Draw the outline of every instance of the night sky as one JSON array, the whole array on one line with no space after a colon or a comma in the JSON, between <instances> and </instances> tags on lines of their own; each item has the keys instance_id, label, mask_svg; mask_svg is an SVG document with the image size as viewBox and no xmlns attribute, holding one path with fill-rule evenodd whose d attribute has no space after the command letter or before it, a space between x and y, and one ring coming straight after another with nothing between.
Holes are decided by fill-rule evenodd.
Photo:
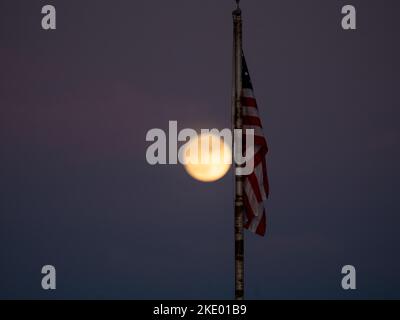
<instances>
[{"instance_id":1,"label":"night sky","mask_svg":"<svg viewBox=\"0 0 400 320\"><path fill-rule=\"evenodd\" d=\"M234 1L142 0L95 0L75 1L0 0L0 298L79 299L233 299L233 173L214 183L201 183L190 178L181 165L150 166L146 161L146 132L153 128L167 129L169 120L177 120L180 128L230 128L232 67L232 13ZM244 24L244 48L270 149L269 166L271 197L267 204L268 231L265 239L246 232L246 298L251 299L296 298L400 298L400 205L398 193L400 189L400 43L400 2L396 0L267 0L242 0ZM41 267L48 263L57 268L57 291L44 291L41 287ZM41 8L48 3L57 8L57 31L44 31L41 27ZM357 31L344 31L341 27L341 8L348 3L357 8ZM341 287L341 268L349 263L357 269L357 291L344 291Z\"/></svg>"}]
</instances>

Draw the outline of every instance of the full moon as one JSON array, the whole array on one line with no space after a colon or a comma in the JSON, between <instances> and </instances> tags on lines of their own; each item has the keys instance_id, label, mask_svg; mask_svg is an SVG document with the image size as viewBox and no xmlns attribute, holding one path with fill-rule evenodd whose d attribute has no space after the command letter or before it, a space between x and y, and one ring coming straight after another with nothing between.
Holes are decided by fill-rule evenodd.
<instances>
[{"instance_id":1,"label":"full moon","mask_svg":"<svg viewBox=\"0 0 400 320\"><path fill-rule=\"evenodd\" d=\"M202 134L193 139L187 144L185 146L184 150L185 168L189 175L193 177L194 179L205 182L212 182L220 179L225 176L231 166L230 162L231 156L231 147L219 136L211 134Z\"/></svg>"}]
</instances>

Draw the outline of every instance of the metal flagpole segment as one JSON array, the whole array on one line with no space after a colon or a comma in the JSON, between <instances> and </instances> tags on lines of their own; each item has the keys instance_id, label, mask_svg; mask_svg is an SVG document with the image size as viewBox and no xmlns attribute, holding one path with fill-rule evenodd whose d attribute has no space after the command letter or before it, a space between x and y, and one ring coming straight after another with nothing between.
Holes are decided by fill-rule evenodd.
<instances>
[{"instance_id":1,"label":"metal flagpole segment","mask_svg":"<svg viewBox=\"0 0 400 320\"><path fill-rule=\"evenodd\" d=\"M240 0L235 0L237 5L237 9L239 9L240 4Z\"/></svg>"},{"instance_id":2,"label":"metal flagpole segment","mask_svg":"<svg viewBox=\"0 0 400 320\"><path fill-rule=\"evenodd\" d=\"M243 189L243 176L237 175L236 170L240 166L235 162L235 208L234 227L235 249L235 300L244 300L244 237L243 230L244 218ZM234 36L234 97L233 101L234 125L234 129L242 129L242 112L241 107L242 85L242 22L241 11L239 7L239 0L236 0L237 4L237 8L233 12Z\"/></svg>"}]
</instances>

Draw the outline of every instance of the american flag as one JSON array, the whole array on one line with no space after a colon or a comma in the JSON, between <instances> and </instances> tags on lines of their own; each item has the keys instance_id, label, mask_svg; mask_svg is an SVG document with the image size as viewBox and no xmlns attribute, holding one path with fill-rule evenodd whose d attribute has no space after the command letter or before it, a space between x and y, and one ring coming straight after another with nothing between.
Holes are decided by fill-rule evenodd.
<instances>
[{"instance_id":1,"label":"american flag","mask_svg":"<svg viewBox=\"0 0 400 320\"><path fill-rule=\"evenodd\" d=\"M242 54L242 107L243 133L247 129L254 129L254 169L253 173L244 177L244 193L245 221L245 228L259 235L264 236L266 231L266 218L264 204L263 202L268 198L269 192L269 187L267 171L266 158L268 151L267 141L264 136L256 100L254 94L253 88L244 55Z\"/></svg>"}]
</instances>

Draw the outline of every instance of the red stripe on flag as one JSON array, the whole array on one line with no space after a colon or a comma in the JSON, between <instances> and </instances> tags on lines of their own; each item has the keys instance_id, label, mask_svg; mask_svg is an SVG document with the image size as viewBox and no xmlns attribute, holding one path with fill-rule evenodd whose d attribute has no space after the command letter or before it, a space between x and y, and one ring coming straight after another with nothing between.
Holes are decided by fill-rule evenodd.
<instances>
[{"instance_id":1,"label":"red stripe on flag","mask_svg":"<svg viewBox=\"0 0 400 320\"><path fill-rule=\"evenodd\" d=\"M250 107L254 107L257 108L257 104L256 99L253 98L243 97L241 99L242 106Z\"/></svg>"},{"instance_id":2,"label":"red stripe on flag","mask_svg":"<svg viewBox=\"0 0 400 320\"><path fill-rule=\"evenodd\" d=\"M260 235L261 236L265 236L266 230L266 218L265 209L262 215L261 221L260 221L256 230L256 234Z\"/></svg>"},{"instance_id":3,"label":"red stripe on flag","mask_svg":"<svg viewBox=\"0 0 400 320\"><path fill-rule=\"evenodd\" d=\"M246 217L246 221L244 226L247 230L249 227L251 222L255 216L250 205L248 198L246 194L244 194L243 199L245 210Z\"/></svg>"},{"instance_id":4,"label":"red stripe on flag","mask_svg":"<svg viewBox=\"0 0 400 320\"><path fill-rule=\"evenodd\" d=\"M262 202L262 196L261 194L259 182L256 175L255 174L253 170L253 173L246 177L250 183L252 189L256 197L258 202Z\"/></svg>"},{"instance_id":5,"label":"red stripe on flag","mask_svg":"<svg viewBox=\"0 0 400 320\"><path fill-rule=\"evenodd\" d=\"M257 126L261 128L262 128L262 124L261 123L260 118L252 116L243 116L243 124L246 125Z\"/></svg>"}]
</instances>

